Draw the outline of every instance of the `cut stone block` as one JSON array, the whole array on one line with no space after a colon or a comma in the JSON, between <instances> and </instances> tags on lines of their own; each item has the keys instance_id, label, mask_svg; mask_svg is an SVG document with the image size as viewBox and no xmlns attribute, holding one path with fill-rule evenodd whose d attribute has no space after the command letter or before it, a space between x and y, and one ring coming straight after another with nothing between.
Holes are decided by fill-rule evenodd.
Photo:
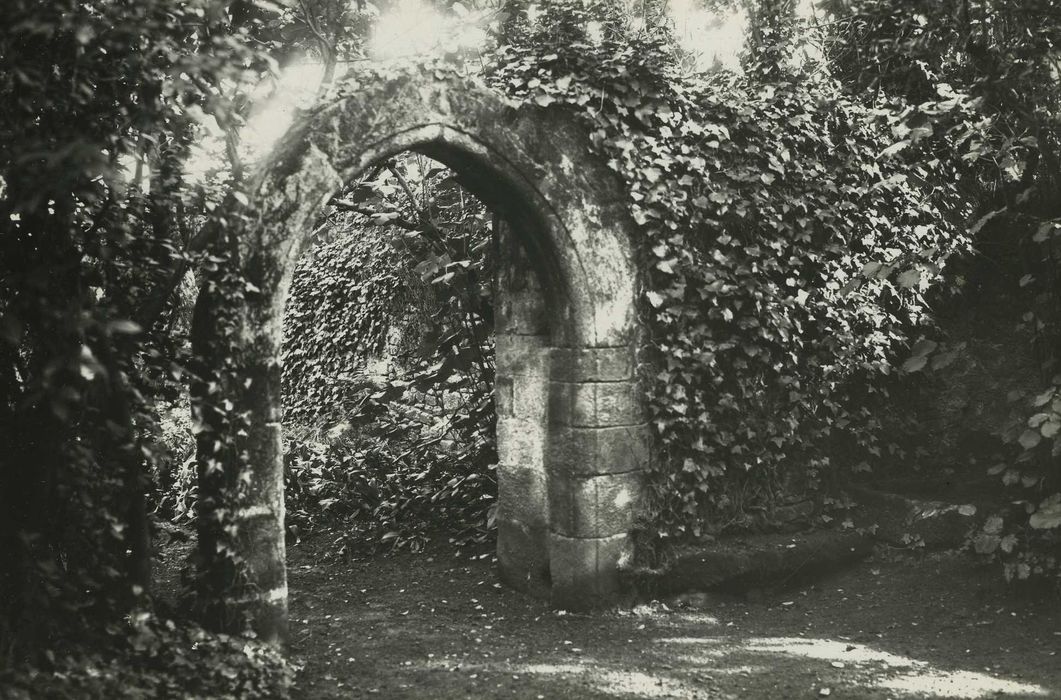
<instances>
[{"instance_id":1,"label":"cut stone block","mask_svg":"<svg viewBox=\"0 0 1061 700\"><path fill-rule=\"evenodd\" d=\"M620 473L647 469L650 462L651 434L648 424L608 427L553 427L546 445L545 462L550 470L580 476L599 474Z\"/></svg>"},{"instance_id":2,"label":"cut stone block","mask_svg":"<svg viewBox=\"0 0 1061 700\"><path fill-rule=\"evenodd\" d=\"M495 335L495 361L498 368L506 374L544 374L547 370L547 365L549 356L548 337L543 335L522 335L499 333Z\"/></svg>"},{"instance_id":3,"label":"cut stone block","mask_svg":"<svg viewBox=\"0 0 1061 700\"><path fill-rule=\"evenodd\" d=\"M630 532L640 510L643 494L643 474L639 472L579 478L553 473L548 478L550 528L555 533L569 537L592 538L606 537Z\"/></svg>"},{"instance_id":4,"label":"cut stone block","mask_svg":"<svg viewBox=\"0 0 1061 700\"><path fill-rule=\"evenodd\" d=\"M544 463L545 426L540 422L513 417L500 417L497 422L496 432L499 461L501 465L507 465L542 468Z\"/></svg>"},{"instance_id":5,"label":"cut stone block","mask_svg":"<svg viewBox=\"0 0 1061 700\"><path fill-rule=\"evenodd\" d=\"M603 381L614 381L629 380L633 378L634 358L632 349L628 346L601 348L553 348L551 359L552 371L551 375L554 380L572 382Z\"/></svg>"},{"instance_id":6,"label":"cut stone block","mask_svg":"<svg viewBox=\"0 0 1061 700\"><path fill-rule=\"evenodd\" d=\"M247 502L251 504L262 504L282 513L284 497L283 470L275 468L276 463L283 463L282 428L279 423L251 423L248 427L248 434L244 443L249 456L249 466L243 467L251 470L251 478L247 486L248 490Z\"/></svg>"},{"instance_id":7,"label":"cut stone block","mask_svg":"<svg viewBox=\"0 0 1061 700\"><path fill-rule=\"evenodd\" d=\"M546 527L548 520L548 499L545 471L540 468L507 465L501 464L498 468L498 517L508 520L515 520L530 526Z\"/></svg>"},{"instance_id":8,"label":"cut stone block","mask_svg":"<svg viewBox=\"0 0 1061 700\"><path fill-rule=\"evenodd\" d=\"M552 585L552 602L555 607L575 611L604 607L615 603L620 593L620 569L628 565L631 560L633 547L631 538L626 534L603 538L572 538L551 532L549 542L550 566Z\"/></svg>"},{"instance_id":9,"label":"cut stone block","mask_svg":"<svg viewBox=\"0 0 1061 700\"><path fill-rule=\"evenodd\" d=\"M605 426L636 425L644 422L645 416L642 391L635 381L618 382L595 382L585 383L551 382L549 402L549 418L552 423L571 426Z\"/></svg>"},{"instance_id":10,"label":"cut stone block","mask_svg":"<svg viewBox=\"0 0 1061 700\"><path fill-rule=\"evenodd\" d=\"M499 263L497 267L497 289L500 293L495 297L495 327L498 334L547 334L550 320L535 265L524 246L520 244L517 233L502 219L495 228L499 253Z\"/></svg>"},{"instance_id":11,"label":"cut stone block","mask_svg":"<svg viewBox=\"0 0 1061 700\"><path fill-rule=\"evenodd\" d=\"M519 590L523 590L540 597L547 597L550 585L549 537L546 527L531 527L518 521L499 519L497 552L500 579L504 583Z\"/></svg>"},{"instance_id":12,"label":"cut stone block","mask_svg":"<svg viewBox=\"0 0 1061 700\"><path fill-rule=\"evenodd\" d=\"M495 398L495 408L499 418L513 416L513 381L511 376L499 374L495 376L494 396Z\"/></svg>"},{"instance_id":13,"label":"cut stone block","mask_svg":"<svg viewBox=\"0 0 1061 700\"><path fill-rule=\"evenodd\" d=\"M548 404L549 383L547 377L543 374L515 374L512 378L512 415L520 418L532 420L544 423Z\"/></svg>"},{"instance_id":14,"label":"cut stone block","mask_svg":"<svg viewBox=\"0 0 1061 700\"><path fill-rule=\"evenodd\" d=\"M281 388L282 384L282 369L279 362L269 362L262 364L257 364L243 369L244 385L246 396L247 405L254 407L265 421L271 423L280 421L282 412Z\"/></svg>"}]
</instances>

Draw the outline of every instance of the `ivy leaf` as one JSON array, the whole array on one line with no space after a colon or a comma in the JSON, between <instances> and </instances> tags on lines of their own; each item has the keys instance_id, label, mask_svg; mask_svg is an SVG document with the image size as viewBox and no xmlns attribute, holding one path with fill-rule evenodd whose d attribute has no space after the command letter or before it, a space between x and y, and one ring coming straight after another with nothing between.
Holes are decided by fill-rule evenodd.
<instances>
[{"instance_id":1,"label":"ivy leaf","mask_svg":"<svg viewBox=\"0 0 1061 700\"><path fill-rule=\"evenodd\" d=\"M938 343L928 339L920 339L911 349L911 353L916 356L925 356L930 354L938 348Z\"/></svg>"},{"instance_id":2,"label":"ivy leaf","mask_svg":"<svg viewBox=\"0 0 1061 700\"><path fill-rule=\"evenodd\" d=\"M902 366L902 370L909 373L913 373L922 369L927 364L927 357L923 356L914 356L905 361Z\"/></svg>"},{"instance_id":3,"label":"ivy leaf","mask_svg":"<svg viewBox=\"0 0 1061 700\"><path fill-rule=\"evenodd\" d=\"M1046 241L1053 233L1061 227L1056 221L1046 221L1046 222L1041 223L1033 237L1033 241L1039 243Z\"/></svg>"},{"instance_id":4,"label":"ivy leaf","mask_svg":"<svg viewBox=\"0 0 1061 700\"><path fill-rule=\"evenodd\" d=\"M1030 526L1035 529L1052 529L1061 526L1061 494L1055 494L1055 495L1043 501L1036 512L1032 514L1029 520Z\"/></svg>"},{"instance_id":5,"label":"ivy leaf","mask_svg":"<svg viewBox=\"0 0 1061 700\"><path fill-rule=\"evenodd\" d=\"M1053 398L1055 393L1055 387L1051 387L1035 397L1033 404L1034 407L1041 407L1050 402Z\"/></svg>"},{"instance_id":6,"label":"ivy leaf","mask_svg":"<svg viewBox=\"0 0 1061 700\"><path fill-rule=\"evenodd\" d=\"M979 554L988 555L994 553L998 548L1001 542L1001 538L997 535L993 534L989 534L985 532L978 535L973 541L975 551Z\"/></svg>"},{"instance_id":7,"label":"ivy leaf","mask_svg":"<svg viewBox=\"0 0 1061 700\"><path fill-rule=\"evenodd\" d=\"M1034 415L1029 418L1027 423L1030 428L1037 428L1045 422L1048 418L1048 414L1044 413L1039 413Z\"/></svg>"},{"instance_id":8,"label":"ivy leaf","mask_svg":"<svg viewBox=\"0 0 1061 700\"><path fill-rule=\"evenodd\" d=\"M881 159L891 157L910 145L910 140L904 139L884 149L880 154Z\"/></svg>"},{"instance_id":9,"label":"ivy leaf","mask_svg":"<svg viewBox=\"0 0 1061 700\"><path fill-rule=\"evenodd\" d=\"M864 265L861 270L861 273L864 277L869 278L876 276L883 266L883 264L879 262L871 262Z\"/></svg>"},{"instance_id":10,"label":"ivy leaf","mask_svg":"<svg viewBox=\"0 0 1061 700\"><path fill-rule=\"evenodd\" d=\"M127 335L136 335L142 332L142 327L138 324L130 320L121 319L110 321L107 325L107 331L112 334Z\"/></svg>"},{"instance_id":11,"label":"ivy leaf","mask_svg":"<svg viewBox=\"0 0 1061 700\"><path fill-rule=\"evenodd\" d=\"M911 288L915 287L920 283L921 277L920 271L916 268L912 268L900 274L897 279L898 284L903 288Z\"/></svg>"},{"instance_id":12,"label":"ivy leaf","mask_svg":"<svg viewBox=\"0 0 1061 700\"><path fill-rule=\"evenodd\" d=\"M1020 445L1026 450L1032 450L1040 443L1042 436L1038 430L1028 429L1023 432L1019 439Z\"/></svg>"},{"instance_id":13,"label":"ivy leaf","mask_svg":"<svg viewBox=\"0 0 1061 700\"><path fill-rule=\"evenodd\" d=\"M983 530L984 533L991 534L1000 534L1003 528L1004 522L1002 517L996 515L992 515L986 521Z\"/></svg>"},{"instance_id":14,"label":"ivy leaf","mask_svg":"<svg viewBox=\"0 0 1061 700\"><path fill-rule=\"evenodd\" d=\"M997 210L992 211L978 219L973 226L969 230L969 234L974 237L991 219L1006 211L1005 207Z\"/></svg>"}]
</instances>

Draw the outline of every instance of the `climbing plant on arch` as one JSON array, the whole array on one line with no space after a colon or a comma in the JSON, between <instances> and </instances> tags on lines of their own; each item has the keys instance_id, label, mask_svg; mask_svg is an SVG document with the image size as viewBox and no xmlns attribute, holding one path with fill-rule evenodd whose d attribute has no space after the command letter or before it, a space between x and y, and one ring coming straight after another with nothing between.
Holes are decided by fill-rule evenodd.
<instances>
[{"instance_id":1,"label":"climbing plant on arch","mask_svg":"<svg viewBox=\"0 0 1061 700\"><path fill-rule=\"evenodd\" d=\"M761 510L793 487L823 496L845 469L867 469L903 448L882 442L877 407L926 324L929 295L940 293L946 261L970 248L963 222L969 211L952 164L936 155L956 137L948 133L897 150L888 117L854 101L822 73L685 79L676 73L664 33L631 31L608 5L558 0L496 53L482 83L440 63L388 75L370 70L352 77L293 129L247 195L246 224L228 228L198 313L196 345L210 368L201 387L200 464L205 492L201 537L212 588L230 591L240 569L248 583L218 611L253 610L262 630L278 635L284 602L279 465L279 367L274 364L286 280L314 218L337 189L379 159L413 148L456 169L467 186L506 219L498 316L499 557L504 578L572 608L605 600L616 589L619 564L630 551L633 514L642 502L648 514L636 554L648 555L659 545L718 531L750 506ZM633 377L635 347L646 350L637 366L646 400L643 408Z\"/></svg>"},{"instance_id":2,"label":"climbing plant on arch","mask_svg":"<svg viewBox=\"0 0 1061 700\"><path fill-rule=\"evenodd\" d=\"M381 160L409 149L421 152L452 167L467 186L507 222L500 239L502 265L497 314L497 382L499 474L498 553L502 578L512 585L550 596L556 605L579 609L606 602L617 592L619 563L631 555L633 529L649 455L643 400L633 370L639 332L635 303L638 281L631 221L617 177L598 160L584 131L564 112L511 104L478 80L438 65L426 72L367 73L351 77L292 128L255 179L238 225L227 227L215 251L219 264L202 289L193 328L193 343L204 364L195 394L200 423L200 546L205 565L206 598L220 625L232 627L248 615L261 636L283 638L287 599L284 554L280 347L283 308L293 269L328 201L347 183Z\"/></svg>"}]
</instances>

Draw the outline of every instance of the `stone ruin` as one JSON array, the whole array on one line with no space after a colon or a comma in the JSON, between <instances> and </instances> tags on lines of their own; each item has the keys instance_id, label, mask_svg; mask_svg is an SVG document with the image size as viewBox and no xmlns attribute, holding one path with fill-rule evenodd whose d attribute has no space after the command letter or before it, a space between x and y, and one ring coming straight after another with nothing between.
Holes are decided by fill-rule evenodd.
<instances>
[{"instance_id":1,"label":"stone ruin","mask_svg":"<svg viewBox=\"0 0 1061 700\"><path fill-rule=\"evenodd\" d=\"M453 168L465 185L507 223L501 230L496 328L498 479L498 562L502 581L567 609L585 609L615 602L621 566L632 557L632 533L643 496L643 476L650 459L650 436L635 362L640 333L636 304L639 287L632 222L617 178L591 151L588 135L562 110L512 105L476 79L430 72L364 81L354 75L294 125L259 172L250 195L250 222L234 241L239 266L251 290L239 310L238 352L221 355L218 316L225 302L217 286L204 284L197 307L192 341L200 355L216 358L212 372L238 375L227 385L232 405L247 416L247 428L232 436L242 457L222 465L222 470L249 471L249 491L235 514L237 546L250 584L215 601L228 611L248 613L262 638L281 641L286 630L287 598L285 560L280 365L282 317L291 276L329 199L382 160L405 151L418 151ZM201 555L217 559L220 524L205 507L199 524ZM200 490L208 499L225 479L201 479Z\"/></svg>"}]
</instances>

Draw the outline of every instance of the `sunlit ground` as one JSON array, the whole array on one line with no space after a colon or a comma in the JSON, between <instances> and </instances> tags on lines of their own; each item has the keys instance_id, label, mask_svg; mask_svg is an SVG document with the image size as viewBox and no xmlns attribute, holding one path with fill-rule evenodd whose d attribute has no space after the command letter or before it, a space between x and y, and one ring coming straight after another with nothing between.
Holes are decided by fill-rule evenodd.
<instances>
[{"instance_id":1,"label":"sunlit ground","mask_svg":"<svg viewBox=\"0 0 1061 700\"><path fill-rule=\"evenodd\" d=\"M757 686L755 677L786 677L792 681L789 688L804 697L821 696L848 697L854 692L859 697L894 697L982 698L995 697L1059 697L1057 693L1039 685L975 670L938 668L928 662L841 640L797 637L758 637L741 640L726 636L709 637L671 637L652 640L650 648L642 651L657 659L656 671L626 670L594 658L592 649L571 649L576 659L568 663L534 663L475 664L481 671L547 678L582 678L585 684L608 696L649 698L710 696L708 679L722 679L723 687L746 680L749 690ZM678 615L684 624L700 622L704 627L718 626L718 621L708 615ZM428 666L445 667L448 660L429 661Z\"/></svg>"},{"instance_id":2,"label":"sunlit ground","mask_svg":"<svg viewBox=\"0 0 1061 700\"><path fill-rule=\"evenodd\" d=\"M295 700L323 700L366 696L444 700L451 698L703 698L780 699L825 697L864 700L919 698L1061 698L1061 614L1054 599L1017 595L995 572L956 552L877 558L810 587L743 598L719 596L646 604L627 610L579 614L551 610L547 603L497 585L492 558L456 558L441 550L433 556L378 557L346 567L299 566L300 561L318 561L315 549L291 548L292 612L296 619L291 652L307 663Z\"/></svg>"}]
</instances>

